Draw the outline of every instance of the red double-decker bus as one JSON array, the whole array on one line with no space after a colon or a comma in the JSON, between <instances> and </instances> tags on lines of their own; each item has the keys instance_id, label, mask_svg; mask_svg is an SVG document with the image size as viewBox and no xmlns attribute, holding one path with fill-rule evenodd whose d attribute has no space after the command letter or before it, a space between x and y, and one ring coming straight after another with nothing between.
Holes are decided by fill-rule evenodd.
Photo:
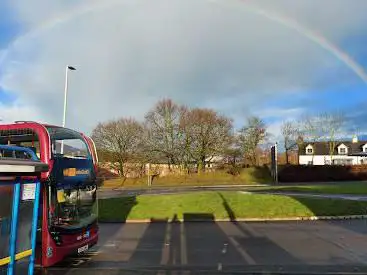
<instances>
[{"instance_id":1,"label":"red double-decker bus","mask_svg":"<svg viewBox=\"0 0 367 275\"><path fill-rule=\"evenodd\" d=\"M40 215L38 227L37 248L36 255L38 264L45 267L53 265L69 255L84 252L97 243L98 237L98 225L97 220L98 212L96 174L98 160L96 150L92 139L85 135L73 130L56 126L25 121L0 126L0 144L22 146L30 148L37 154L41 161L49 165L49 170L41 174L42 185ZM21 158L25 156L14 156Z\"/></svg>"}]
</instances>

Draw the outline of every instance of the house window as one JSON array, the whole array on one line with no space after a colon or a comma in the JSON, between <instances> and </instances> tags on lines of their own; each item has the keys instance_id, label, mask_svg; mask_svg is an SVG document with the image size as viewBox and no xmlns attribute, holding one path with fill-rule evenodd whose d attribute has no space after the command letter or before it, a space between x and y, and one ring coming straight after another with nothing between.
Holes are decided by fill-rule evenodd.
<instances>
[{"instance_id":1,"label":"house window","mask_svg":"<svg viewBox=\"0 0 367 275\"><path fill-rule=\"evenodd\" d=\"M365 152L367 152L367 147L364 147L363 150Z\"/></svg>"},{"instance_id":2,"label":"house window","mask_svg":"<svg viewBox=\"0 0 367 275\"><path fill-rule=\"evenodd\" d=\"M339 154L346 154L346 148L339 148Z\"/></svg>"},{"instance_id":3,"label":"house window","mask_svg":"<svg viewBox=\"0 0 367 275\"><path fill-rule=\"evenodd\" d=\"M313 153L313 149L311 148L307 148L307 152L306 150L307 154L312 154Z\"/></svg>"}]
</instances>

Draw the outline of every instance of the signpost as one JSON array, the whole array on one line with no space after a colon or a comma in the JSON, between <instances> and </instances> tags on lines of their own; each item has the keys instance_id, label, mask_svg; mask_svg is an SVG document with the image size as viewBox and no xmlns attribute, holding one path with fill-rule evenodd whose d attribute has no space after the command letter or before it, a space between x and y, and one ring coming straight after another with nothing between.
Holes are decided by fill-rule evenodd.
<instances>
[{"instance_id":1,"label":"signpost","mask_svg":"<svg viewBox=\"0 0 367 275\"><path fill-rule=\"evenodd\" d=\"M271 172L273 180L275 184L278 184L278 169L277 160L277 143L271 147Z\"/></svg>"}]
</instances>

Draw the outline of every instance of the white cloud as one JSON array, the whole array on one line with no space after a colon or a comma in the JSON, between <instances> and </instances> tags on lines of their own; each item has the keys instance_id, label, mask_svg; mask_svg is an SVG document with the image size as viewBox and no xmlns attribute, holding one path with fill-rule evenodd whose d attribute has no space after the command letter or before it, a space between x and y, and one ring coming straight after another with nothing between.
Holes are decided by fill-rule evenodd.
<instances>
[{"instance_id":1,"label":"white cloud","mask_svg":"<svg viewBox=\"0 0 367 275\"><path fill-rule=\"evenodd\" d=\"M108 0L102 5L100 1L53 1L39 0L26 3L19 1L12 1L15 13L26 29L39 29L19 40L8 52L6 60L1 64L3 73L0 77L0 86L17 94L19 103L52 123L61 123L65 64L74 65L78 70L70 73L69 105L67 124L78 129L89 130L100 120L121 116L135 116L139 118L160 98L171 97L179 102L197 106L213 107L240 120L262 103L297 88L300 93L317 87L316 77L325 68L338 68L355 81L360 81L355 75L331 54L295 31L249 11L244 1L231 0L217 1L179 0L160 0L114 1ZM260 0L253 3L265 9L295 18L305 25L316 29L335 42L345 39L349 33L359 32L367 18L362 11L367 9L367 2L333 1L280 1ZM278 117L293 115L279 110ZM277 109L260 111L274 115Z\"/></svg>"},{"instance_id":2,"label":"white cloud","mask_svg":"<svg viewBox=\"0 0 367 275\"><path fill-rule=\"evenodd\" d=\"M254 115L265 118L281 119L288 120L294 120L302 114L304 113L304 109L299 107L286 109L287 108L274 108L276 107L272 108L261 109L254 112Z\"/></svg>"},{"instance_id":3,"label":"white cloud","mask_svg":"<svg viewBox=\"0 0 367 275\"><path fill-rule=\"evenodd\" d=\"M269 141L273 143L278 142L282 142L283 138L281 133L282 121L278 121L267 125L267 131L272 135L269 137Z\"/></svg>"},{"instance_id":4,"label":"white cloud","mask_svg":"<svg viewBox=\"0 0 367 275\"><path fill-rule=\"evenodd\" d=\"M0 104L0 119L2 123L11 123L15 121L24 120L46 122L42 116L38 113L38 110L31 107L25 106L20 105L16 103L11 105L5 105L1 103Z\"/></svg>"}]
</instances>

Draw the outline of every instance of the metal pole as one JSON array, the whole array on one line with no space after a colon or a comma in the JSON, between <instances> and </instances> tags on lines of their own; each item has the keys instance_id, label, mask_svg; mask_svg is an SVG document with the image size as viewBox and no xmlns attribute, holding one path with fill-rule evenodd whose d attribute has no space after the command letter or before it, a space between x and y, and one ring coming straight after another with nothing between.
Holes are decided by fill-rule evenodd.
<instances>
[{"instance_id":1,"label":"metal pole","mask_svg":"<svg viewBox=\"0 0 367 275\"><path fill-rule=\"evenodd\" d=\"M11 227L9 249L9 253L10 261L8 265L8 268L7 275L13 275L15 270L15 267L14 267L16 259L16 252L17 234L18 218L20 199L20 195L21 187L20 178L16 178L16 182L14 186L14 193L13 197L12 214Z\"/></svg>"},{"instance_id":2,"label":"metal pole","mask_svg":"<svg viewBox=\"0 0 367 275\"><path fill-rule=\"evenodd\" d=\"M68 86L68 73L69 69L68 67L70 66L66 66L65 71L65 78L64 95L64 101L63 116L62 127L65 127L66 117L67 100Z\"/></svg>"},{"instance_id":3,"label":"metal pole","mask_svg":"<svg viewBox=\"0 0 367 275\"><path fill-rule=\"evenodd\" d=\"M34 270L36 245L36 238L37 234L39 207L41 184L39 178L36 183L35 198L34 203L32 223L31 239L31 243L32 253L29 260L28 275L32 275L34 274Z\"/></svg>"},{"instance_id":4,"label":"metal pole","mask_svg":"<svg viewBox=\"0 0 367 275\"><path fill-rule=\"evenodd\" d=\"M278 162L277 152L278 150L277 149L278 145L276 141L275 146L275 151L274 149L275 153L275 181L277 185L278 183L278 167L277 160Z\"/></svg>"},{"instance_id":5,"label":"metal pole","mask_svg":"<svg viewBox=\"0 0 367 275\"><path fill-rule=\"evenodd\" d=\"M62 127L65 127L66 119L66 114L67 102L68 84L68 74L69 66L66 66L65 71L65 77L64 94L64 101L63 112L63 116ZM61 148L60 153L63 154L63 150L64 144L62 140L61 143Z\"/></svg>"}]
</instances>

